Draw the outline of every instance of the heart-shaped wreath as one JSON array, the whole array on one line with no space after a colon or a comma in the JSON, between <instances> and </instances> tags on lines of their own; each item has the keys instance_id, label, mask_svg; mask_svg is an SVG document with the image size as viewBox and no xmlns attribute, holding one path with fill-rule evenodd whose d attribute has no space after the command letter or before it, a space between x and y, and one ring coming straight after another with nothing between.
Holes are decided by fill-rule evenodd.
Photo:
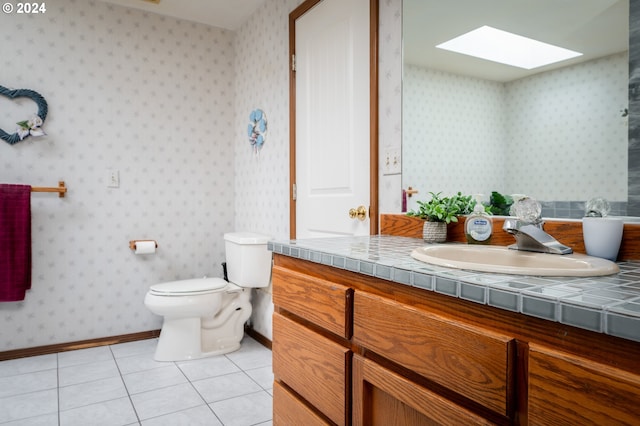
<instances>
[{"instance_id":1,"label":"heart-shaped wreath","mask_svg":"<svg viewBox=\"0 0 640 426\"><path fill-rule=\"evenodd\" d=\"M38 107L38 112L31 119L18 122L18 127L15 133L9 134L0 128L0 138L12 145L24 139L30 135L35 136L43 136L45 134L41 127L45 121L48 111L48 105L44 98L38 93L32 90L23 89L12 90L0 85L0 96L4 96L10 99L25 97L30 99L36 103Z\"/></svg>"}]
</instances>

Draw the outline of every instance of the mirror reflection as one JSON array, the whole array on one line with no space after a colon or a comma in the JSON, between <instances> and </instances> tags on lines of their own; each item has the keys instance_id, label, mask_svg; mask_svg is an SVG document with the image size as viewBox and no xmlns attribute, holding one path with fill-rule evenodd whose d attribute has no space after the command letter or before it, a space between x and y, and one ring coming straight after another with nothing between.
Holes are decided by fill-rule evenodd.
<instances>
[{"instance_id":1,"label":"mirror reflection","mask_svg":"<svg viewBox=\"0 0 640 426\"><path fill-rule=\"evenodd\" d=\"M511 0L403 0L403 189L412 186L421 192L410 199L408 209L415 208L415 199L428 199L428 192L483 194L487 200L492 190L507 194L526 194L543 202L545 217L582 217L584 201L597 196L607 198L612 204L612 214L626 215L628 191L628 22L629 0L535 0L515 2ZM484 25L583 53L578 57L529 70L440 49L435 46Z\"/></svg>"}]
</instances>

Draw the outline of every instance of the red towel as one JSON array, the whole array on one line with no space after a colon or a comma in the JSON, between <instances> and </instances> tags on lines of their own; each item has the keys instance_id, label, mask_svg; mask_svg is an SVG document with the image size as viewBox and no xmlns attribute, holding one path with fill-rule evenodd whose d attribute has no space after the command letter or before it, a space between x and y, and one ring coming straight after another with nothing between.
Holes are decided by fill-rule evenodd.
<instances>
[{"instance_id":1,"label":"red towel","mask_svg":"<svg viewBox=\"0 0 640 426\"><path fill-rule=\"evenodd\" d=\"M10 302L24 300L26 290L31 288L31 214L30 209L31 187L27 185L0 184L0 302Z\"/></svg>"}]
</instances>

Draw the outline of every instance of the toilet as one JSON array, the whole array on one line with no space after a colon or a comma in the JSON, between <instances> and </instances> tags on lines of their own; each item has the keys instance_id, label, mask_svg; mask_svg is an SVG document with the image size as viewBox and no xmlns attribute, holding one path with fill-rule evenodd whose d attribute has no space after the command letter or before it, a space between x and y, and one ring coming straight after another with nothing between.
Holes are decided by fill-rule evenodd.
<instances>
[{"instance_id":1,"label":"toilet","mask_svg":"<svg viewBox=\"0 0 640 426\"><path fill-rule=\"evenodd\" d=\"M152 285L146 295L144 303L151 312L164 318L163 324L154 357L155 361L176 361L202 358L231 352L239 349L244 333L244 325L251 315L251 288L267 287L270 283L272 258L271 252L267 248L268 236L250 232L224 233L228 282L221 278L204 278L180 280Z\"/></svg>"}]
</instances>

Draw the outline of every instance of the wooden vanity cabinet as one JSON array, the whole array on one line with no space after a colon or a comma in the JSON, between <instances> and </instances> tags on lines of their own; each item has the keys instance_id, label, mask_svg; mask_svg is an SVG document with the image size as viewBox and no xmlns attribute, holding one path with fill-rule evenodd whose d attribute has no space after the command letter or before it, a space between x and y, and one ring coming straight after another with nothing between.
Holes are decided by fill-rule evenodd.
<instances>
[{"instance_id":1,"label":"wooden vanity cabinet","mask_svg":"<svg viewBox=\"0 0 640 426\"><path fill-rule=\"evenodd\" d=\"M275 384L280 392L274 392L274 420L290 418L292 410L301 416L313 414L314 418L310 425L316 421L342 425L350 424L351 410L351 361L352 353L348 339L352 331L352 302L353 290L349 287L302 273L274 266L272 271L274 311L273 320L273 338L272 347ZM294 411L291 407L295 400L298 406ZM280 424L298 424L284 421Z\"/></svg>"},{"instance_id":2,"label":"wooden vanity cabinet","mask_svg":"<svg viewBox=\"0 0 640 426\"><path fill-rule=\"evenodd\" d=\"M488 425L493 424L486 419L464 408L394 372L368 359L355 355L353 363L353 424L360 426L377 426L400 425L412 426L435 425Z\"/></svg>"},{"instance_id":3,"label":"wooden vanity cabinet","mask_svg":"<svg viewBox=\"0 0 640 426\"><path fill-rule=\"evenodd\" d=\"M557 425L640 425L640 376L602 363L595 362L540 345L529 344L528 388L529 404L528 410L529 424L534 425L552 424Z\"/></svg>"},{"instance_id":4,"label":"wooden vanity cabinet","mask_svg":"<svg viewBox=\"0 0 640 426\"><path fill-rule=\"evenodd\" d=\"M515 358L515 340L511 337L445 317L386 298L359 291L355 295L354 312L354 341L357 345L367 349L428 379L504 416L509 416L511 411L513 387L512 375Z\"/></svg>"},{"instance_id":5,"label":"wooden vanity cabinet","mask_svg":"<svg viewBox=\"0 0 640 426\"><path fill-rule=\"evenodd\" d=\"M596 333L399 284L369 276L276 254L274 258L273 281L274 314L273 319L274 425L316 424L377 425L587 425L640 424L640 343Z\"/></svg>"}]
</instances>

